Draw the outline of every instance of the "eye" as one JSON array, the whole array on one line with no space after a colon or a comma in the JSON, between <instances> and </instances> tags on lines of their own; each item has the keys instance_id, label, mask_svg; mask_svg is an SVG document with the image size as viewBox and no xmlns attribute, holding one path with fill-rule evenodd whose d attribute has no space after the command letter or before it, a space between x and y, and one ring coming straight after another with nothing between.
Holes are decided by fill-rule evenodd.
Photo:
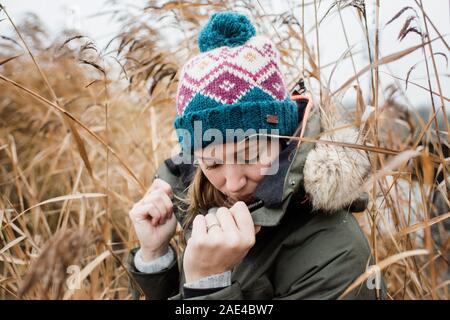
<instances>
[{"instance_id":1,"label":"eye","mask_svg":"<svg viewBox=\"0 0 450 320\"><path fill-rule=\"evenodd\" d=\"M211 170L219 167L222 163L219 161L213 161L209 162L204 162L205 168L207 170Z\"/></svg>"},{"instance_id":2,"label":"eye","mask_svg":"<svg viewBox=\"0 0 450 320\"><path fill-rule=\"evenodd\" d=\"M260 158L260 153L258 152L257 151L256 155L253 156L253 158L248 160L249 163L254 163L259 162Z\"/></svg>"},{"instance_id":3,"label":"eye","mask_svg":"<svg viewBox=\"0 0 450 320\"><path fill-rule=\"evenodd\" d=\"M260 154L259 152L255 152L251 155L245 155L239 154L238 157L238 163L249 164L253 164L257 163L260 159Z\"/></svg>"},{"instance_id":4,"label":"eye","mask_svg":"<svg viewBox=\"0 0 450 320\"><path fill-rule=\"evenodd\" d=\"M205 169L207 170L211 170L216 168L220 165L216 164L212 164L214 165L205 165Z\"/></svg>"}]
</instances>

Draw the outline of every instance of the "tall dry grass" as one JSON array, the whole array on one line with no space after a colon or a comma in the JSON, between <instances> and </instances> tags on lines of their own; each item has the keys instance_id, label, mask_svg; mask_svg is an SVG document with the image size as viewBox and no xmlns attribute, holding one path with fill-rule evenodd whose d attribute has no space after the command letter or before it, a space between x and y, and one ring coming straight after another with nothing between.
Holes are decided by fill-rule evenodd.
<instances>
[{"instance_id":1,"label":"tall dry grass","mask_svg":"<svg viewBox=\"0 0 450 320\"><path fill-rule=\"evenodd\" d=\"M376 31L366 68L357 70L351 49L333 64L337 67L345 58L353 61L354 76L332 91L321 70L320 46L313 46L305 40L311 33L317 39L321 38L319 23L326 23L326 16L318 17L318 5L329 5L328 14L340 14L344 10L354 10L370 43L365 1L296 1L288 12L278 15L271 14L259 1L236 1L148 1L148 6L133 14L125 7L109 2L112 21L122 25L122 31L102 51L87 37L69 30L50 43L46 32L36 17L31 15L19 24L5 10L1 11L0 24L14 30L14 37L0 35L0 209L1 232L0 253L0 299L129 299L128 287L129 276L124 264L128 251L138 244L126 213L149 185L156 167L177 148L172 125L178 70L186 59L196 53L196 34L213 10L239 10L251 16L258 29L272 37L280 50L284 70L290 87L302 76L309 86L317 88L317 98L330 123L335 122L333 105L346 90L356 90L357 98L347 116L363 130L365 145L352 147L364 149L370 155L373 171L365 186L370 199L369 208L357 216L370 241L377 264L384 274L391 299L449 299L448 254L449 182L447 98L441 85L435 59L439 53L433 52L432 44L437 41L449 45L422 8L422 0L413 1L392 19L403 23L401 30L387 32L399 32L399 41L406 36L416 36L420 40L417 46L383 57L379 51L379 11L376 12ZM415 51L423 51L430 85L420 89L430 91L429 115L425 117L410 106L400 104L395 98L398 93L405 94L403 81L382 92L378 67L402 59ZM314 8L316 24L313 28L303 28L305 6ZM365 89L359 80L366 74L370 74L371 86ZM356 280L355 284L373 276L372 269ZM421 21L425 29L418 29L412 21ZM406 81L409 86L417 86L412 80ZM437 37L430 39L430 28ZM441 124L437 124L437 115L441 115Z\"/></svg>"}]
</instances>

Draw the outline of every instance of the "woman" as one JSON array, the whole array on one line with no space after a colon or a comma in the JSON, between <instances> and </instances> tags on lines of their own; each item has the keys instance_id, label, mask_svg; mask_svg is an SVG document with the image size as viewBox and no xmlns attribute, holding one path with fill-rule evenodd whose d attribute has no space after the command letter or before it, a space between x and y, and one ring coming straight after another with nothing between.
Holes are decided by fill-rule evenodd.
<instances>
[{"instance_id":1,"label":"woman","mask_svg":"<svg viewBox=\"0 0 450 320\"><path fill-rule=\"evenodd\" d=\"M177 98L177 116L174 123L183 152L179 155L166 160L160 167L148 192L129 212L141 246L131 251L128 262L135 298L141 291L149 299L337 299L371 263L370 247L351 211L365 209L366 203L361 196L361 185L370 168L366 155L358 150L318 143L300 142L295 137L319 138L322 128L318 108L314 108L312 101L297 104L289 98L279 66L279 54L271 41L264 37L255 35L255 29L245 16L230 11L213 14L199 36L200 54L186 63L181 72ZM328 135L324 134L321 139L357 143L358 131L347 127ZM178 253L169 243L175 232L177 221L182 224L186 243L184 250ZM364 283L344 297L350 298L374 299L376 290ZM197 164L186 163L192 154ZM277 134L260 134L268 130ZM230 129L235 130L233 136L228 134ZM243 133L256 131L256 135ZM294 137L287 140L281 137Z\"/></svg>"}]
</instances>

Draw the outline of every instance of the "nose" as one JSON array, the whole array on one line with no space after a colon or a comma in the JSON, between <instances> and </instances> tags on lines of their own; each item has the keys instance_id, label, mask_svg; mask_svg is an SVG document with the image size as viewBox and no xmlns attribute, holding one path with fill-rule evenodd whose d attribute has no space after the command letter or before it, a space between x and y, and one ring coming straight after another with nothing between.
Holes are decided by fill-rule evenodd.
<instances>
[{"instance_id":1,"label":"nose","mask_svg":"<svg viewBox=\"0 0 450 320\"><path fill-rule=\"evenodd\" d=\"M242 189L244 188L247 182L247 178L242 170L239 165L233 164L229 164L231 165L225 165L225 169L226 187L228 192L231 193L237 193Z\"/></svg>"}]
</instances>

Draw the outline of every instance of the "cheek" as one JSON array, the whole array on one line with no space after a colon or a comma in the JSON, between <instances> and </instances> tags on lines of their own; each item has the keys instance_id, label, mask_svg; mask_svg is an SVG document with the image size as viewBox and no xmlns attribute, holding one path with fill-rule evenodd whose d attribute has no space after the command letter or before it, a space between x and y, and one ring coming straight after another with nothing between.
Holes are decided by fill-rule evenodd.
<instances>
[{"instance_id":1,"label":"cheek","mask_svg":"<svg viewBox=\"0 0 450 320\"><path fill-rule=\"evenodd\" d=\"M269 147L261 153L260 158L259 164L264 168L267 168L271 166L273 161L275 161L279 155L279 146L277 145L269 145Z\"/></svg>"},{"instance_id":2,"label":"cheek","mask_svg":"<svg viewBox=\"0 0 450 320\"><path fill-rule=\"evenodd\" d=\"M265 176L261 173L264 171L264 167L262 164L258 163L256 164L248 165L245 172L247 179L257 183Z\"/></svg>"},{"instance_id":3,"label":"cheek","mask_svg":"<svg viewBox=\"0 0 450 320\"><path fill-rule=\"evenodd\" d=\"M277 161L278 154L276 152L272 152L271 154L266 153L261 154L259 162L248 167L248 176L251 177L250 179L256 182L258 182L263 179L266 175L267 171L271 168L274 163L274 161Z\"/></svg>"},{"instance_id":4,"label":"cheek","mask_svg":"<svg viewBox=\"0 0 450 320\"><path fill-rule=\"evenodd\" d=\"M218 169L210 170L202 169L203 173L209 181L215 188L220 190L225 184L225 179L224 174L221 173L221 169L220 168L216 168Z\"/></svg>"}]
</instances>

